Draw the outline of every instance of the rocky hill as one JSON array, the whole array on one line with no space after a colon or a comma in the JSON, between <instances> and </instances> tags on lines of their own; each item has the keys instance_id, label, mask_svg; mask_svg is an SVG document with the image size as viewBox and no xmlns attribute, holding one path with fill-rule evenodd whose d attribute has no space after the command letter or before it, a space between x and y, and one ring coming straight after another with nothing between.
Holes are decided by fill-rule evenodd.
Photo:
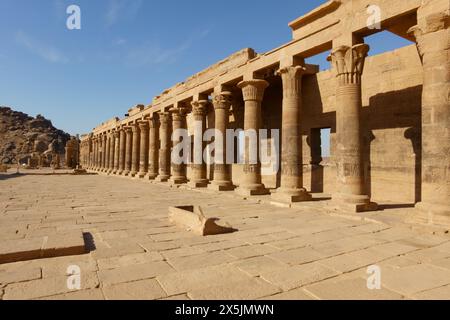
<instances>
[{"instance_id":1,"label":"rocky hill","mask_svg":"<svg viewBox=\"0 0 450 320\"><path fill-rule=\"evenodd\" d=\"M0 163L7 164L17 163L17 159L21 163L26 163L32 152L36 151L41 153L47 151L52 141L57 152L63 155L66 142L70 139L70 135L62 131L55 128L49 120L40 115L34 118L24 113L15 111L7 107L0 107Z\"/></svg>"}]
</instances>

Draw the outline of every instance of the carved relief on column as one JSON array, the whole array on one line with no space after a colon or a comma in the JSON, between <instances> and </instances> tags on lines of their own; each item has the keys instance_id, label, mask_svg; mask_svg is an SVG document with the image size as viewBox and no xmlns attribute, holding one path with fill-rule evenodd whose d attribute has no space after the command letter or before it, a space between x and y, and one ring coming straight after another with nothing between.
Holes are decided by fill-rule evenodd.
<instances>
[{"instance_id":1,"label":"carved relief on column","mask_svg":"<svg viewBox=\"0 0 450 320\"><path fill-rule=\"evenodd\" d=\"M131 126L132 130L132 160L130 176L134 177L138 174L139 170L140 158L140 132L139 125L136 123Z\"/></svg>"},{"instance_id":2,"label":"carved relief on column","mask_svg":"<svg viewBox=\"0 0 450 320\"><path fill-rule=\"evenodd\" d=\"M124 128L120 128L119 131L119 166L117 174L120 175L124 174L125 168L126 146L126 132Z\"/></svg>"},{"instance_id":3,"label":"carved relief on column","mask_svg":"<svg viewBox=\"0 0 450 320\"><path fill-rule=\"evenodd\" d=\"M109 160L107 173L110 174L114 171L114 160L115 142L114 131L109 134Z\"/></svg>"},{"instance_id":4,"label":"carved relief on column","mask_svg":"<svg viewBox=\"0 0 450 320\"><path fill-rule=\"evenodd\" d=\"M368 56L369 46L365 44L359 44L351 47L347 46L341 46L333 50L329 59L333 64L337 80L336 103L336 116L337 138L336 158L337 162L337 181L336 192L333 196L333 200L340 206L342 205L353 211L360 212L377 210L377 204L370 201L370 197L365 194L365 179L362 153L361 112L362 106L361 79L364 68L365 58Z\"/></svg>"},{"instance_id":5,"label":"carved relief on column","mask_svg":"<svg viewBox=\"0 0 450 320\"><path fill-rule=\"evenodd\" d=\"M108 151L107 146L108 138L106 133L104 133L103 136L103 145L102 166L102 170L100 171L105 172L107 169L107 159Z\"/></svg>"},{"instance_id":6,"label":"carved relief on column","mask_svg":"<svg viewBox=\"0 0 450 320\"><path fill-rule=\"evenodd\" d=\"M147 173L148 171L148 167L149 145L149 125L148 120L143 120L139 122L140 138L140 148L139 175L138 173L139 178L143 178Z\"/></svg>"},{"instance_id":7,"label":"carved relief on column","mask_svg":"<svg viewBox=\"0 0 450 320\"><path fill-rule=\"evenodd\" d=\"M124 128L124 130L126 135L125 150L125 165L123 174L124 176L128 176L130 174L132 166L132 152L133 136L133 132L131 127L128 126Z\"/></svg>"},{"instance_id":8,"label":"carved relief on column","mask_svg":"<svg viewBox=\"0 0 450 320\"><path fill-rule=\"evenodd\" d=\"M215 145L214 181L207 187L213 190L220 191L230 191L234 189L230 176L230 170L229 165L226 164L226 131L228 128L229 122L230 110L232 103L232 92L224 91L213 95L213 104L215 112L215 127L216 131L220 132L222 136L221 142L216 138Z\"/></svg>"},{"instance_id":9,"label":"carved relief on column","mask_svg":"<svg viewBox=\"0 0 450 320\"><path fill-rule=\"evenodd\" d=\"M114 131L113 135L114 143L114 162L112 174L117 174L119 171L120 151L120 129L118 128Z\"/></svg>"},{"instance_id":10,"label":"carved relief on column","mask_svg":"<svg viewBox=\"0 0 450 320\"><path fill-rule=\"evenodd\" d=\"M255 140L251 146L249 136L245 138L244 169L243 181L236 191L241 195L248 196L270 194L269 190L265 188L264 184L262 183L261 170L261 165L259 157L259 131L261 127L261 104L263 100L265 89L270 85L266 80L253 79L255 80L243 81L237 85L242 91L245 105L244 126L244 131L248 132L252 131L256 137L256 142ZM252 154L254 152L257 154Z\"/></svg>"},{"instance_id":11,"label":"carved relief on column","mask_svg":"<svg viewBox=\"0 0 450 320\"><path fill-rule=\"evenodd\" d=\"M177 107L179 108L174 108L170 110L172 114L172 129L174 134L178 130L186 130L186 108L182 107ZM171 160L171 172L172 176L170 182L174 184L182 184L187 182L186 171L186 164L183 159L181 163L175 163ZM178 140L173 140L173 147L176 147L179 143L183 143L180 137ZM180 155L174 155L175 156L182 156ZM187 155L182 155L185 157Z\"/></svg>"},{"instance_id":12,"label":"carved relief on column","mask_svg":"<svg viewBox=\"0 0 450 320\"><path fill-rule=\"evenodd\" d=\"M431 0L428 4L423 4L418 11L418 25L408 31L415 37L419 54L422 60L423 70L423 83L421 116L422 122L421 131L422 135L421 140L421 170L422 174L420 196L415 200L420 201L416 206L417 210L411 221L415 222L438 225L446 227L450 227L450 162L449 158L450 142L450 14L450 4L447 4L447 11L433 12L429 8L433 5Z\"/></svg>"},{"instance_id":13,"label":"carved relief on column","mask_svg":"<svg viewBox=\"0 0 450 320\"><path fill-rule=\"evenodd\" d=\"M196 188L202 188L207 187L208 183L207 174L207 169L206 164L203 158L203 153L205 145L203 138L204 133L206 129L206 122L207 108L209 104L209 100L201 100L197 101L193 101L191 104L192 106L192 110L194 121L194 135L193 158L194 162L191 166L192 170L192 177L189 186Z\"/></svg>"},{"instance_id":14,"label":"carved relief on column","mask_svg":"<svg viewBox=\"0 0 450 320\"><path fill-rule=\"evenodd\" d=\"M159 172L158 177L155 179L160 182L167 182L170 177L170 162L171 149L170 142L171 134L170 136L171 126L171 114L168 112L164 112L160 114L160 139L159 162Z\"/></svg>"},{"instance_id":15,"label":"carved relief on column","mask_svg":"<svg viewBox=\"0 0 450 320\"><path fill-rule=\"evenodd\" d=\"M159 120L157 114L153 114L149 120L149 143L148 166L148 173L145 179L153 180L158 176L159 164Z\"/></svg>"},{"instance_id":16,"label":"carved relief on column","mask_svg":"<svg viewBox=\"0 0 450 320\"><path fill-rule=\"evenodd\" d=\"M278 72L282 79L283 91L282 114L281 169L281 187L271 196L275 201L288 202L288 203L311 200L311 196L303 186L303 168L302 145L302 99L301 94L302 90L302 76L306 69L302 66L291 66L280 69Z\"/></svg>"}]
</instances>

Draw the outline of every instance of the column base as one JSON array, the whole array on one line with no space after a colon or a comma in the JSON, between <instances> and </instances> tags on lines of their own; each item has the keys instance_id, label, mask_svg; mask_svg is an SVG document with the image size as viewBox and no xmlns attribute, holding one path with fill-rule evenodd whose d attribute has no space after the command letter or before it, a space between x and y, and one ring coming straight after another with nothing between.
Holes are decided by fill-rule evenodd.
<instances>
[{"instance_id":1,"label":"column base","mask_svg":"<svg viewBox=\"0 0 450 320\"><path fill-rule=\"evenodd\" d=\"M169 180L170 183L174 185L178 185L187 183L187 178L185 177L171 177Z\"/></svg>"},{"instance_id":2,"label":"column base","mask_svg":"<svg viewBox=\"0 0 450 320\"><path fill-rule=\"evenodd\" d=\"M147 172L139 172L137 175L138 178L140 179L144 179L147 174Z\"/></svg>"},{"instance_id":3,"label":"column base","mask_svg":"<svg viewBox=\"0 0 450 320\"><path fill-rule=\"evenodd\" d=\"M210 185L209 184L207 188L210 190L217 191L234 191L235 189L235 187L231 182L227 181L212 181Z\"/></svg>"},{"instance_id":4,"label":"column base","mask_svg":"<svg viewBox=\"0 0 450 320\"><path fill-rule=\"evenodd\" d=\"M122 176L126 176L125 177L130 175L130 171L124 171L122 174Z\"/></svg>"},{"instance_id":5,"label":"column base","mask_svg":"<svg viewBox=\"0 0 450 320\"><path fill-rule=\"evenodd\" d=\"M135 171L131 171L129 175L129 176L134 178L135 177L136 177L138 173Z\"/></svg>"},{"instance_id":6,"label":"column base","mask_svg":"<svg viewBox=\"0 0 450 320\"><path fill-rule=\"evenodd\" d=\"M264 185L260 184L261 185L242 185L238 188L236 189L236 193L242 196L253 196L268 195L270 194L270 190L266 189Z\"/></svg>"},{"instance_id":7,"label":"column base","mask_svg":"<svg viewBox=\"0 0 450 320\"><path fill-rule=\"evenodd\" d=\"M302 189L285 189L281 188L277 190L276 191L276 192L271 194L271 197L274 202L278 202L291 204L292 203L308 201L312 201L312 196L306 190Z\"/></svg>"},{"instance_id":8,"label":"column base","mask_svg":"<svg viewBox=\"0 0 450 320\"><path fill-rule=\"evenodd\" d=\"M332 205L334 208L355 213L367 212L374 211L378 211L378 204L370 201L369 196L363 195L350 195L339 193L332 195Z\"/></svg>"},{"instance_id":9,"label":"column base","mask_svg":"<svg viewBox=\"0 0 450 320\"><path fill-rule=\"evenodd\" d=\"M146 180L155 180L158 175L158 174L147 173L144 178Z\"/></svg>"},{"instance_id":10,"label":"column base","mask_svg":"<svg viewBox=\"0 0 450 320\"><path fill-rule=\"evenodd\" d=\"M155 179L156 182L168 182L170 178L170 176L168 175L158 175Z\"/></svg>"},{"instance_id":11,"label":"column base","mask_svg":"<svg viewBox=\"0 0 450 320\"><path fill-rule=\"evenodd\" d=\"M450 228L450 206L432 204L424 202L421 202L416 204L414 213L411 217L407 218L406 222L411 223L422 224L441 227Z\"/></svg>"},{"instance_id":12,"label":"column base","mask_svg":"<svg viewBox=\"0 0 450 320\"><path fill-rule=\"evenodd\" d=\"M200 179L198 180L191 180L188 184L189 187L194 188L204 188L208 187L209 181L206 179Z\"/></svg>"}]
</instances>

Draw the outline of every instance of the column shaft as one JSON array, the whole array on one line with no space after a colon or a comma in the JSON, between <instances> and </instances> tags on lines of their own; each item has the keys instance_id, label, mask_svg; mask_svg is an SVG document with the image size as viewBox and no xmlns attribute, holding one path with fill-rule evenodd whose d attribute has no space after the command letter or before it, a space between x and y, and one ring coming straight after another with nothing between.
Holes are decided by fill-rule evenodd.
<instances>
[{"instance_id":1,"label":"column shaft","mask_svg":"<svg viewBox=\"0 0 450 320\"><path fill-rule=\"evenodd\" d=\"M215 112L215 128L216 132L215 145L214 172L214 178L212 182L208 187L213 190L222 191L230 191L235 189L231 181L230 174L230 169L226 161L227 157L226 132L229 123L230 109L232 102L232 93L225 91L214 95L213 101Z\"/></svg>"},{"instance_id":2,"label":"column shaft","mask_svg":"<svg viewBox=\"0 0 450 320\"><path fill-rule=\"evenodd\" d=\"M135 123L132 127L132 152L131 167L131 171L130 176L135 177L139 171L140 153L140 136L139 125Z\"/></svg>"},{"instance_id":3,"label":"column shaft","mask_svg":"<svg viewBox=\"0 0 450 320\"><path fill-rule=\"evenodd\" d=\"M207 108L209 101L205 100L201 100L192 102L193 113L194 119L194 135L193 158L194 162L191 166L192 170L192 177L189 183L189 186L195 188L203 188L208 186L207 171L206 163L205 163L203 155L205 144L203 140L204 133L206 128L206 120Z\"/></svg>"},{"instance_id":4,"label":"column shaft","mask_svg":"<svg viewBox=\"0 0 450 320\"><path fill-rule=\"evenodd\" d=\"M303 167L302 144L301 113L302 113L301 80L305 68L301 66L291 66L282 69L278 72L282 79L283 87L282 118L281 164L281 186L276 193L272 193L272 198L277 201L288 202L288 203L311 200L311 196L307 192L303 186Z\"/></svg>"},{"instance_id":5,"label":"column shaft","mask_svg":"<svg viewBox=\"0 0 450 320\"><path fill-rule=\"evenodd\" d=\"M167 182L170 177L170 156L171 150L170 146L171 128L171 118L170 113L164 112L166 113L161 113L160 118L160 139L159 162L159 174L156 180L160 182Z\"/></svg>"},{"instance_id":6,"label":"column shaft","mask_svg":"<svg viewBox=\"0 0 450 320\"><path fill-rule=\"evenodd\" d=\"M120 129L119 142L119 166L118 175L122 175L125 171L125 166L126 160L125 162L126 154L126 143L127 137L126 130L123 128Z\"/></svg>"},{"instance_id":7,"label":"column shaft","mask_svg":"<svg viewBox=\"0 0 450 320\"><path fill-rule=\"evenodd\" d=\"M377 209L377 205L371 202L369 196L364 193L364 172L362 159L361 132L361 117L360 115L362 107L361 86L361 78L364 66L364 61L369 50L369 46L365 44L360 44L352 47L342 46L334 50L331 55L331 59L335 67L337 75L336 112L337 139L338 143L336 152L337 166L337 193L333 195L333 199L339 205L356 212L371 211Z\"/></svg>"},{"instance_id":8,"label":"column shaft","mask_svg":"<svg viewBox=\"0 0 450 320\"><path fill-rule=\"evenodd\" d=\"M159 121L156 114L152 116L149 122L150 127L149 128L149 144L148 167L148 173L146 178L150 180L154 180L158 176L159 164Z\"/></svg>"},{"instance_id":9,"label":"column shaft","mask_svg":"<svg viewBox=\"0 0 450 320\"><path fill-rule=\"evenodd\" d=\"M427 6L420 8L418 12L418 20L419 24L411 29L416 37L419 53L422 59L424 80L423 84L422 105L422 146L421 157L422 179L420 201L416 206L417 210L413 218L413 222L432 224L446 227L450 227L450 161L449 157L450 143L450 30L450 19L449 14L450 4L447 4L447 11L433 13L429 11L432 1Z\"/></svg>"},{"instance_id":10,"label":"column shaft","mask_svg":"<svg viewBox=\"0 0 450 320\"><path fill-rule=\"evenodd\" d=\"M132 169L132 151L133 137L133 133L131 127L126 127L125 130L126 134L125 153L125 166L123 174L124 176L128 176L130 173Z\"/></svg>"},{"instance_id":11,"label":"column shaft","mask_svg":"<svg viewBox=\"0 0 450 320\"><path fill-rule=\"evenodd\" d=\"M144 178L148 171L148 167L149 145L149 124L147 120L141 122L139 122L140 136L140 156L139 171L139 175L138 173L139 178Z\"/></svg>"},{"instance_id":12,"label":"column shaft","mask_svg":"<svg viewBox=\"0 0 450 320\"><path fill-rule=\"evenodd\" d=\"M265 89L269 86L268 82L264 80L252 80L248 81L244 81L238 84L238 87L242 89L245 105L244 125L245 137L244 171L243 181L237 190L238 193L245 196L260 195L270 194L269 190L265 188L264 184L262 183L261 170L261 166L259 154L259 131L261 127L261 105L263 98Z\"/></svg>"},{"instance_id":13,"label":"column shaft","mask_svg":"<svg viewBox=\"0 0 450 320\"><path fill-rule=\"evenodd\" d=\"M184 159L185 155L172 154L171 159L171 172L172 176L170 180L171 184L183 184L187 182L186 171L186 164ZM174 108L171 110L172 116L172 132L178 135L180 134L179 130L186 130L186 119L185 110L182 108ZM181 137L175 139L175 136L172 142L173 147L171 152L174 152L174 148L181 143L185 143ZM181 156L181 163L175 163L172 158L172 156L177 158Z\"/></svg>"}]
</instances>

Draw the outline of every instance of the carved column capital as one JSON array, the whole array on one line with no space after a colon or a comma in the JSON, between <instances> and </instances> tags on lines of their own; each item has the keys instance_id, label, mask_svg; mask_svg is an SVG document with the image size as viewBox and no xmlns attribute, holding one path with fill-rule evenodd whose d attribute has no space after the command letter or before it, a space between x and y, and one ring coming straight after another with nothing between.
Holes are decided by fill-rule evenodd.
<instances>
[{"instance_id":1,"label":"carved column capital","mask_svg":"<svg viewBox=\"0 0 450 320\"><path fill-rule=\"evenodd\" d=\"M227 91L224 91L218 94L214 94L213 99L213 103L214 107L216 110L219 109L229 110L231 106L232 102L232 93Z\"/></svg>"},{"instance_id":2,"label":"carved column capital","mask_svg":"<svg viewBox=\"0 0 450 320\"><path fill-rule=\"evenodd\" d=\"M159 120L156 114L155 115L151 115L153 116L149 119L149 128L157 128L159 124Z\"/></svg>"},{"instance_id":3,"label":"carved column capital","mask_svg":"<svg viewBox=\"0 0 450 320\"><path fill-rule=\"evenodd\" d=\"M149 128L149 122L145 120L142 120L138 122L138 125L141 131L147 131Z\"/></svg>"},{"instance_id":4,"label":"carved column capital","mask_svg":"<svg viewBox=\"0 0 450 320\"><path fill-rule=\"evenodd\" d=\"M172 114L172 121L182 121L185 119L186 115L186 108L182 107L178 107L180 108L174 108L170 109L170 113Z\"/></svg>"},{"instance_id":5,"label":"carved column capital","mask_svg":"<svg viewBox=\"0 0 450 320\"><path fill-rule=\"evenodd\" d=\"M352 84L361 84L361 77L363 72L365 60L368 54L370 47L366 44L359 44L352 47L346 46L341 46L333 50L328 60L331 61L337 74L337 77L340 79L339 84L341 85Z\"/></svg>"},{"instance_id":6,"label":"carved column capital","mask_svg":"<svg viewBox=\"0 0 450 320\"><path fill-rule=\"evenodd\" d=\"M131 134L133 130L131 126L126 126L122 129L126 132L124 133Z\"/></svg>"},{"instance_id":7,"label":"carved column capital","mask_svg":"<svg viewBox=\"0 0 450 320\"><path fill-rule=\"evenodd\" d=\"M160 113L160 120L161 126L168 126L170 124L171 120L171 114L168 112L162 112L164 113Z\"/></svg>"},{"instance_id":8,"label":"carved column capital","mask_svg":"<svg viewBox=\"0 0 450 320\"><path fill-rule=\"evenodd\" d=\"M137 123L135 123L131 125L132 132L135 133L139 131L139 124Z\"/></svg>"},{"instance_id":9,"label":"carved column capital","mask_svg":"<svg viewBox=\"0 0 450 320\"><path fill-rule=\"evenodd\" d=\"M207 109L209 102L208 100L200 100L198 101L192 101L191 103L192 107L192 111L195 119L203 119L207 112Z\"/></svg>"},{"instance_id":10,"label":"carved column capital","mask_svg":"<svg viewBox=\"0 0 450 320\"><path fill-rule=\"evenodd\" d=\"M283 85L283 97L297 97L301 92L301 77L304 73L306 69L304 66L290 66L278 70L277 75L281 76Z\"/></svg>"},{"instance_id":11,"label":"carved column capital","mask_svg":"<svg viewBox=\"0 0 450 320\"><path fill-rule=\"evenodd\" d=\"M268 82L264 80L255 79L255 80L244 81L240 82L237 86L238 88L242 89L244 101L256 101L261 102L263 99L265 89L269 86Z\"/></svg>"}]
</instances>

